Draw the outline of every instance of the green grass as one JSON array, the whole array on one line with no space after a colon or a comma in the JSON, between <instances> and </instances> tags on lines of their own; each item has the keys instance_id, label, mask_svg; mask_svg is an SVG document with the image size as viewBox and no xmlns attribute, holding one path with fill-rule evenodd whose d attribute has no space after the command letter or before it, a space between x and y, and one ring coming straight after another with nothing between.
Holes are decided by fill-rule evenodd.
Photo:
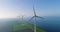
<instances>
[{"instance_id":1,"label":"green grass","mask_svg":"<svg viewBox=\"0 0 60 32\"><path fill-rule=\"evenodd\" d=\"M24 21L21 20L19 21L25 25L15 24L14 27L13 31L15 32L19 32L21 30L29 29L29 28L33 30L34 30L34 25L31 24L23 20ZM37 30L35 31L40 32L46 32L46 31L42 29L37 27Z\"/></svg>"},{"instance_id":2,"label":"green grass","mask_svg":"<svg viewBox=\"0 0 60 32\"><path fill-rule=\"evenodd\" d=\"M27 26L23 26L19 24L15 24L13 28L13 31L15 32L19 32L21 30L28 29L28 27Z\"/></svg>"},{"instance_id":3,"label":"green grass","mask_svg":"<svg viewBox=\"0 0 60 32\"><path fill-rule=\"evenodd\" d=\"M31 24L25 21L21 21L24 22L26 25L27 26L33 30L34 30L34 25ZM40 28L36 27L36 31L39 32L46 32L46 31Z\"/></svg>"}]
</instances>

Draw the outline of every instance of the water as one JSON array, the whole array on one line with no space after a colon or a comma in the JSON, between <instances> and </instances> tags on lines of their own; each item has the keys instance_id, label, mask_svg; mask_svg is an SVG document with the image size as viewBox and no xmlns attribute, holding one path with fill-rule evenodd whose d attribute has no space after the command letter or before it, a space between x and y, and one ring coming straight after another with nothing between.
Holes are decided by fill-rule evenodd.
<instances>
[{"instance_id":1,"label":"water","mask_svg":"<svg viewBox=\"0 0 60 32\"><path fill-rule=\"evenodd\" d=\"M48 32L60 32L60 17L49 17L47 18L43 21L37 21L37 26L38 26L44 29Z\"/></svg>"},{"instance_id":2,"label":"water","mask_svg":"<svg viewBox=\"0 0 60 32\"><path fill-rule=\"evenodd\" d=\"M44 21L41 21L37 19L37 23L36 21L37 26L47 31L48 32L60 32L60 17L47 17L47 19L46 17ZM16 23L18 23L18 20L16 19L0 19L0 32L12 32L13 28L13 25ZM28 21L31 23L33 23L33 19L32 21Z\"/></svg>"},{"instance_id":3,"label":"water","mask_svg":"<svg viewBox=\"0 0 60 32\"><path fill-rule=\"evenodd\" d=\"M12 32L13 31L13 27L16 22L16 20L12 19L0 19L0 32Z\"/></svg>"},{"instance_id":4,"label":"water","mask_svg":"<svg viewBox=\"0 0 60 32\"><path fill-rule=\"evenodd\" d=\"M37 18L36 25L37 23L37 26L47 31L48 32L60 32L60 17L46 17L42 22L41 20ZM34 22L34 18L32 21L28 21L33 24Z\"/></svg>"}]
</instances>

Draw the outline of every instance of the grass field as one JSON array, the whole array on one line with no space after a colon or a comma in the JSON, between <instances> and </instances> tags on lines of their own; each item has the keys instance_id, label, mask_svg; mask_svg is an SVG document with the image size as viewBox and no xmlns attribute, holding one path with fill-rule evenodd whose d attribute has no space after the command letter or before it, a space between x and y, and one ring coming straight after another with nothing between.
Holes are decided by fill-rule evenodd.
<instances>
[{"instance_id":1,"label":"grass field","mask_svg":"<svg viewBox=\"0 0 60 32\"><path fill-rule=\"evenodd\" d=\"M34 30L34 25L31 24L23 20L23 22L21 19L19 24L15 24L13 27L13 32L17 32L22 31L28 29ZM39 32L46 32L46 31L37 27L36 31Z\"/></svg>"}]
</instances>

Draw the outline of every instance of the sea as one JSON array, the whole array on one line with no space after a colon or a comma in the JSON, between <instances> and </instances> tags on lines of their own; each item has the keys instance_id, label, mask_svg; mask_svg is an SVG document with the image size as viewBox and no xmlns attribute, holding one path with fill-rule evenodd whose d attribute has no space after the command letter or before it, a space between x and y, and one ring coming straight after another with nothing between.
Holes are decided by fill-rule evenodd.
<instances>
[{"instance_id":1,"label":"sea","mask_svg":"<svg viewBox=\"0 0 60 32\"><path fill-rule=\"evenodd\" d=\"M57 16L52 16L48 17L43 17L46 18L41 20L37 18L36 23L37 26L48 32L60 32L60 16L56 17ZM34 22L34 21L33 19L32 21L29 22L33 24Z\"/></svg>"},{"instance_id":2,"label":"sea","mask_svg":"<svg viewBox=\"0 0 60 32\"><path fill-rule=\"evenodd\" d=\"M60 32L60 17L46 17L42 20L41 20L37 18L36 23L37 26L43 29L48 32ZM12 29L13 31L13 27L14 23L18 23L18 20L14 18L10 18L12 19L0 19L0 32L13 32ZM30 20L32 21L26 21L28 22L32 24L33 24L34 20ZM24 20L28 20L30 19L26 19Z\"/></svg>"},{"instance_id":3,"label":"sea","mask_svg":"<svg viewBox=\"0 0 60 32\"><path fill-rule=\"evenodd\" d=\"M60 17L46 17L45 20L41 21L37 21L37 26L41 27L42 28L48 32L60 32Z\"/></svg>"}]
</instances>

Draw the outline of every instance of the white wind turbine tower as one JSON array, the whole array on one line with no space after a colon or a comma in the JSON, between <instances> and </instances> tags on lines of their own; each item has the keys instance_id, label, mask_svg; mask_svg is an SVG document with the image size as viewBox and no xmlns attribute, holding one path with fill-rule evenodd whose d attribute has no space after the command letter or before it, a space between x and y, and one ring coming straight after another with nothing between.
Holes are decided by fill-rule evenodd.
<instances>
[{"instance_id":1,"label":"white wind turbine tower","mask_svg":"<svg viewBox=\"0 0 60 32\"><path fill-rule=\"evenodd\" d=\"M37 16L35 10L34 5L33 8L34 16L28 21L31 21L34 17L34 32L36 32L36 18L38 18L45 19L43 17Z\"/></svg>"}]
</instances>

